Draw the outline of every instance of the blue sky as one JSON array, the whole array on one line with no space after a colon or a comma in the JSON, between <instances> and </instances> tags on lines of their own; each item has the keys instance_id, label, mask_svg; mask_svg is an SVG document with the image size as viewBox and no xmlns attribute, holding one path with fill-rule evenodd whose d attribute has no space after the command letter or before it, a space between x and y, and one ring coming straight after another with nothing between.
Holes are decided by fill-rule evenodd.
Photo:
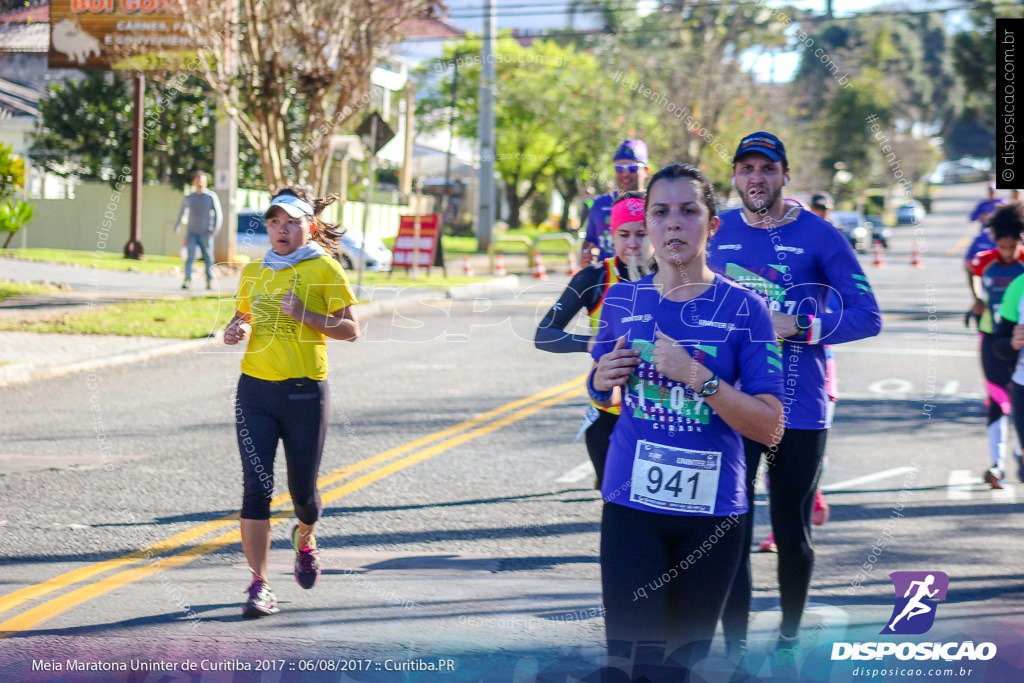
<instances>
[{"instance_id":1,"label":"blue sky","mask_svg":"<svg viewBox=\"0 0 1024 683\"><path fill-rule=\"evenodd\" d=\"M498 0L498 30L516 28L524 30L556 29L568 26L568 0L556 0L546 3L542 0ZM754 52L744 55L744 66L757 74L760 80L766 81L785 82L790 80L799 62L801 52L793 51L771 55ZM448 13L452 22L464 29L478 33L482 31L484 0L448 0ZM833 0L833 11L838 17L879 6L880 0ZM768 0L767 4L772 7L791 6L824 14L825 0L792 0L787 2ZM574 28L592 28L598 25L597 19L587 15L577 15ZM541 13L535 13L540 6L547 8ZM906 3L920 6L921 2Z\"/></svg>"}]
</instances>

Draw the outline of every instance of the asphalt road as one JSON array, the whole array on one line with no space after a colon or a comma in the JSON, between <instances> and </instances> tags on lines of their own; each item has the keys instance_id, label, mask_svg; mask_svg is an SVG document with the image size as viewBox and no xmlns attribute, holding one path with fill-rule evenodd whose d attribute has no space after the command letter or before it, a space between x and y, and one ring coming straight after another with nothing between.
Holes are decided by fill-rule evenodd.
<instances>
[{"instance_id":1,"label":"asphalt road","mask_svg":"<svg viewBox=\"0 0 1024 683\"><path fill-rule=\"evenodd\" d=\"M582 443L573 443L585 405L580 377L590 365L586 357L546 355L532 348L533 327L565 283L558 278L486 300L434 301L368 321L362 341L330 344L332 417L321 474L326 511L319 536L326 571L317 588L303 592L291 578L290 509L283 499L275 520L271 580L282 604L278 616L243 622L238 613L249 578L233 520L241 488L230 402L240 357L236 350L184 355L6 388L0 440L0 680L149 680L568 681L593 676L601 658L603 631L597 551L601 505ZM1018 482L994 493L980 480L988 461L976 332L962 327L968 299L959 257L975 230L964 218L983 193L979 185L947 186L923 225L896 228L884 268L862 257L886 318L880 337L836 348L841 394L822 484L830 491L831 521L815 530L817 560L797 681L854 681L865 677L859 665L893 670L866 676L882 680L1010 681L1022 676L1024 583L1018 564L1024 552ZM919 636L879 636L893 609L892 571L944 571L951 581L931 631ZM995 658L978 662L829 661L836 641L968 642L996 644ZM778 631L775 555L756 554L752 658L756 667ZM719 641L704 668L706 680L719 680L724 666ZM73 662L112 667L122 663L136 671L68 672ZM909 265L915 238L923 251L924 269ZM763 500L758 509L757 539L768 532Z\"/></svg>"}]
</instances>

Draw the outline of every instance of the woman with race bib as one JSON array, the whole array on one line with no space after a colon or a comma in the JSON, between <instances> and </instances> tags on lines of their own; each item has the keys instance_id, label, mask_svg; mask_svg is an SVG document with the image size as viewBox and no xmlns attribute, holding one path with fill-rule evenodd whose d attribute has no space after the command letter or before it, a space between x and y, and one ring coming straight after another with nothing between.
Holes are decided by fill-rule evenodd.
<instances>
[{"instance_id":1,"label":"woman with race bib","mask_svg":"<svg viewBox=\"0 0 1024 683\"><path fill-rule=\"evenodd\" d=\"M713 189L704 174L690 164L676 163L654 174L648 186L645 226L657 258L657 272L638 281L617 283L607 292L592 353L595 363L587 389L597 404L608 405L621 401L621 415L612 434L604 476L600 558L610 665L632 660L632 679L686 680L693 665L706 656L728 591L745 548L740 518L747 510L743 436L765 443L776 443L783 433L783 383L779 351L768 310L760 297L712 272L705 261L708 241L718 225Z\"/></svg>"}]
</instances>

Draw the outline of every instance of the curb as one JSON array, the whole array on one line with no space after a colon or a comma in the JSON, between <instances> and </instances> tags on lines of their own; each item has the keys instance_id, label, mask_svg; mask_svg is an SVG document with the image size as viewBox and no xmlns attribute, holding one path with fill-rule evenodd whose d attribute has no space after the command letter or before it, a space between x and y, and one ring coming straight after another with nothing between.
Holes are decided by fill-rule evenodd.
<instances>
[{"instance_id":1,"label":"curb","mask_svg":"<svg viewBox=\"0 0 1024 683\"><path fill-rule=\"evenodd\" d=\"M0 366L0 388L16 384L154 359L163 356L197 350L219 340L219 336L190 340L174 340L165 345L134 352L130 352L63 365L49 365L26 362ZM490 281L454 287L448 290L429 290L417 295L396 297L388 301L359 304L355 305L355 313L359 318L366 319L395 311L404 306L414 305L429 299L458 299L473 298L489 292L514 289L519 283L518 276L509 276Z\"/></svg>"}]
</instances>

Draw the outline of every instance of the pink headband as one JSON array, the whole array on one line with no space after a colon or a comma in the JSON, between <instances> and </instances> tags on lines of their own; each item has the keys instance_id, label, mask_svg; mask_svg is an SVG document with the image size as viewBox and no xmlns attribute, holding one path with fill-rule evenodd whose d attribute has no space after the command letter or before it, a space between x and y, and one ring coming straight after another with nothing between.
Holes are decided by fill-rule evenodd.
<instances>
[{"instance_id":1,"label":"pink headband","mask_svg":"<svg viewBox=\"0 0 1024 683\"><path fill-rule=\"evenodd\" d=\"M611 211L610 227L613 237L616 230L621 224L632 222L642 222L645 209L645 200L641 198L629 198L613 205Z\"/></svg>"}]
</instances>

